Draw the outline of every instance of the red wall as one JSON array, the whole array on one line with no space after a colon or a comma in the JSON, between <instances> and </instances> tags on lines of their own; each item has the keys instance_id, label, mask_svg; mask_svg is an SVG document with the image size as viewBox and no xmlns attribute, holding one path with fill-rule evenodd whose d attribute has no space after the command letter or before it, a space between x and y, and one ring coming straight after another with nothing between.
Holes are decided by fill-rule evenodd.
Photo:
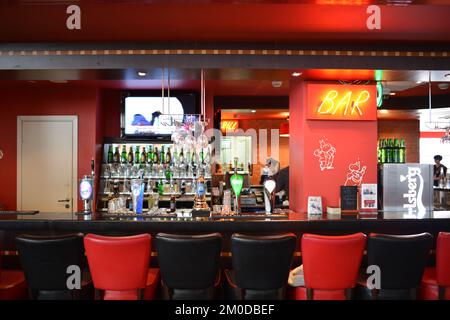
<instances>
[{"instance_id":1,"label":"red wall","mask_svg":"<svg viewBox=\"0 0 450 320\"><path fill-rule=\"evenodd\" d=\"M349 170L349 164L354 163L359 159L362 166L366 166L366 171L361 183L377 183L377 121L349 121L307 120L306 110L307 84L301 81L292 81L290 89L290 200L290 208L299 212L307 212L307 196L321 196L323 209L326 210L326 206L339 206L340 186L345 184ZM333 169L321 171L318 157L314 156L314 151L319 148L319 140L326 138L336 150Z\"/></svg>"},{"instance_id":2,"label":"red wall","mask_svg":"<svg viewBox=\"0 0 450 320\"><path fill-rule=\"evenodd\" d=\"M78 115L78 178L90 173L90 160L96 156L96 141L97 135L96 128L97 124L96 116L98 105L98 90L94 88L67 86L63 84L23 84L9 87L2 86L0 90L0 147L4 153L4 157L0 162L0 203L4 203L5 209L16 210L17 144L17 115ZM77 209L81 209L81 204L79 200Z\"/></svg>"}]
</instances>

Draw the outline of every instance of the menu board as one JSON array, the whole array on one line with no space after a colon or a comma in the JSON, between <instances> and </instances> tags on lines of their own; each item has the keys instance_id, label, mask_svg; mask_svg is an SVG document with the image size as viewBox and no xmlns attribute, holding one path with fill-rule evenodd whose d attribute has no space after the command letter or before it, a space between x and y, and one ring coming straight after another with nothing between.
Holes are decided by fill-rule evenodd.
<instances>
[{"instance_id":1,"label":"menu board","mask_svg":"<svg viewBox=\"0 0 450 320\"><path fill-rule=\"evenodd\" d=\"M356 186L341 186L340 192L340 196L341 210L344 211L353 211L358 210L358 187Z\"/></svg>"}]
</instances>

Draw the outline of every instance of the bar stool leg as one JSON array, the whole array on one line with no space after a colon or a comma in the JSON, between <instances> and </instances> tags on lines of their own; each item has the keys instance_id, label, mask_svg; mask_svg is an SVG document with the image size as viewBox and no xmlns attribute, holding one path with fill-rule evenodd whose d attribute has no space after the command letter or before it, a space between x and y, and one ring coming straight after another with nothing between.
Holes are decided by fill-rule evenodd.
<instances>
[{"instance_id":1,"label":"bar stool leg","mask_svg":"<svg viewBox=\"0 0 450 320\"><path fill-rule=\"evenodd\" d=\"M97 300L101 300L101 293L99 289L94 289L94 295L95 293L94 299Z\"/></svg>"},{"instance_id":2,"label":"bar stool leg","mask_svg":"<svg viewBox=\"0 0 450 320\"><path fill-rule=\"evenodd\" d=\"M377 300L378 296L378 290L376 289L372 289L371 292L371 299L373 300Z\"/></svg>"},{"instance_id":3,"label":"bar stool leg","mask_svg":"<svg viewBox=\"0 0 450 320\"><path fill-rule=\"evenodd\" d=\"M145 294L145 289L141 288L142 289L138 289L138 300L144 300Z\"/></svg>"},{"instance_id":4,"label":"bar stool leg","mask_svg":"<svg viewBox=\"0 0 450 320\"><path fill-rule=\"evenodd\" d=\"M313 289L311 288L306 288L307 301L308 300L313 300Z\"/></svg>"}]
</instances>

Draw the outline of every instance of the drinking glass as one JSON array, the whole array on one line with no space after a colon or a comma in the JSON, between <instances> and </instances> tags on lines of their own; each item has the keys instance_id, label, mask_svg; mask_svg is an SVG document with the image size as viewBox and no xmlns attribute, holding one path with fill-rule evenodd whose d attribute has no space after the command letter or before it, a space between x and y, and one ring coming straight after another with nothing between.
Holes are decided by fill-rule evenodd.
<instances>
[{"instance_id":1,"label":"drinking glass","mask_svg":"<svg viewBox=\"0 0 450 320\"><path fill-rule=\"evenodd\" d=\"M151 192L149 195L148 205L149 207L149 212L154 213L155 213L158 211L159 199L159 194L155 192Z\"/></svg>"}]
</instances>

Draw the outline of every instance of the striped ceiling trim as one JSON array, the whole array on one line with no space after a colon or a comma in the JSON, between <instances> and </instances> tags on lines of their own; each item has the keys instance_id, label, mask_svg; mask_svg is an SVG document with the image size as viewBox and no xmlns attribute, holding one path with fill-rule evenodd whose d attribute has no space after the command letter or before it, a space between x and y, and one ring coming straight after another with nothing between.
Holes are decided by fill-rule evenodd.
<instances>
[{"instance_id":1,"label":"striped ceiling trim","mask_svg":"<svg viewBox=\"0 0 450 320\"><path fill-rule=\"evenodd\" d=\"M450 57L450 52L432 51L379 51L323 50L272 50L230 49L151 49L147 50L141 49L134 50L126 49L105 49L100 50L6 50L0 51L0 56L101 56L124 55L251 55L290 56L342 56L377 57Z\"/></svg>"}]
</instances>

